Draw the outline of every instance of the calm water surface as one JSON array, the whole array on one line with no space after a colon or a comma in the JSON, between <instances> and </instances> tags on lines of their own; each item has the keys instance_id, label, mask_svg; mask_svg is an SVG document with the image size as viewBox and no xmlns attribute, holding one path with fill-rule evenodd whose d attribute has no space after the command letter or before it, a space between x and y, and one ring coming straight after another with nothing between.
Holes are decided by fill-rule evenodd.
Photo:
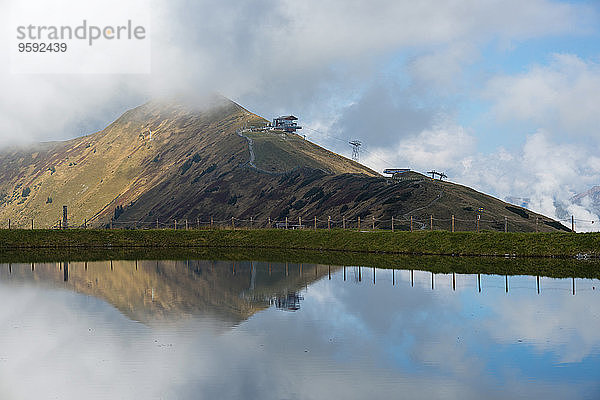
<instances>
[{"instance_id":1,"label":"calm water surface","mask_svg":"<svg viewBox=\"0 0 600 400\"><path fill-rule=\"evenodd\" d=\"M489 399L540 398L549 399L600 398L600 282L596 280L538 278L534 276L447 275L418 271L254 262L183 261L105 261L99 263L0 264L0 398L5 399L230 399L365 399L414 398Z\"/></svg>"}]
</instances>

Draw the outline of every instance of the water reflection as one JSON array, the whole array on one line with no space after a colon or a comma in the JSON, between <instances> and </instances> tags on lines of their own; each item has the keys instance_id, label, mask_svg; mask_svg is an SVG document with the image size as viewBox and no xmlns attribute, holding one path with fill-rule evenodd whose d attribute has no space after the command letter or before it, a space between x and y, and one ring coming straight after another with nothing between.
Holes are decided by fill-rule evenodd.
<instances>
[{"instance_id":1,"label":"water reflection","mask_svg":"<svg viewBox=\"0 0 600 400\"><path fill-rule=\"evenodd\" d=\"M384 270L354 266L339 267L309 264L201 261L129 261L3 265L0 269L0 395L4 398L233 398L396 398L400 395L409 398L599 398L600 318L597 279L556 279L532 276L440 274L415 270Z\"/></svg>"},{"instance_id":2,"label":"water reflection","mask_svg":"<svg viewBox=\"0 0 600 400\"><path fill-rule=\"evenodd\" d=\"M296 311L300 309L300 301L305 299L297 293L289 293L285 296L278 296L274 298L271 303L275 305L279 309L287 311Z\"/></svg>"},{"instance_id":3,"label":"water reflection","mask_svg":"<svg viewBox=\"0 0 600 400\"><path fill-rule=\"evenodd\" d=\"M302 264L286 265L285 273L279 264L273 269L271 263L203 261L108 261L100 262L31 264L31 270L20 264L9 264L7 269L0 270L0 281L25 284L34 282L42 286L67 288L79 293L91 295L105 300L133 320L149 323L156 319L176 319L193 316L212 316L234 325L277 302L281 303L290 302L288 309L299 308L301 297L296 293L312 282L331 272L331 267L314 265L314 274L306 274Z\"/></svg>"}]
</instances>

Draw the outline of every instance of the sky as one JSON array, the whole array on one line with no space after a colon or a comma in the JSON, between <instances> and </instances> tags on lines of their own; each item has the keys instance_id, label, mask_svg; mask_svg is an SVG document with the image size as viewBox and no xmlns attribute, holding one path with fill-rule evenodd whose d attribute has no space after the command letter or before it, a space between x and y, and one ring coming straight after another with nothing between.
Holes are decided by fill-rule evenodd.
<instances>
[{"instance_id":1,"label":"sky","mask_svg":"<svg viewBox=\"0 0 600 400\"><path fill-rule=\"evenodd\" d=\"M589 203L574 204L570 198L600 183L600 46L600 1L512 0L450 0L446 1L354 0L257 0L251 1L165 0L93 0L84 3L71 0L3 0L0 4L0 21L5 28L0 37L0 52L14 52L14 23L25 24L22 15L37 10L37 20L52 25L52 18L90 19L105 23L114 15L145 23L151 50L135 59L150 67L141 73L21 73L11 62L0 62L0 147L20 142L67 139L100 130L126 110L155 97L216 92L267 118L290 113L298 116L307 139L350 157L349 140L362 140L361 162L380 172L387 167L445 171L451 181L469 186L505 200L508 196L529 199L527 208L560 219L575 215L581 230L596 230L599 210ZM126 59L129 53L123 50L115 56L76 60L86 68ZM14 8L20 9L21 18L15 18Z\"/></svg>"}]
</instances>

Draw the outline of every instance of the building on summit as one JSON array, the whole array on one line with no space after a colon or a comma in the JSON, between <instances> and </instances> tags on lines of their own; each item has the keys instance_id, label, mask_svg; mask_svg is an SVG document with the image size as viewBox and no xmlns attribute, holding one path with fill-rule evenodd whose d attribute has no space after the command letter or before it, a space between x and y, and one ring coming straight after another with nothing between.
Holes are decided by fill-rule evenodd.
<instances>
[{"instance_id":1,"label":"building on summit","mask_svg":"<svg viewBox=\"0 0 600 400\"><path fill-rule=\"evenodd\" d=\"M298 118L292 115L287 116L283 116L273 119L271 126L272 130L280 130L289 133L294 133L298 130L303 128L297 125Z\"/></svg>"}]
</instances>

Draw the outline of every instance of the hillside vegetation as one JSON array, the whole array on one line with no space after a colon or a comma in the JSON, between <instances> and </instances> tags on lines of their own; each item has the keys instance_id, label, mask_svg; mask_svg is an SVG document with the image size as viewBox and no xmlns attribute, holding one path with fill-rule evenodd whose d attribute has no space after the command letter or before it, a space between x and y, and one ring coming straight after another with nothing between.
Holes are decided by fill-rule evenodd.
<instances>
[{"instance_id":1,"label":"hillside vegetation","mask_svg":"<svg viewBox=\"0 0 600 400\"><path fill-rule=\"evenodd\" d=\"M362 165L325 149L297 135L278 132L242 132L242 127L263 125L267 120L222 97L215 96L191 104L178 101L152 101L128 111L102 131L65 142L41 144L27 149L13 149L0 152L0 226L29 227L33 218L36 227L45 228L57 225L64 205L68 206L70 226L108 227L145 227L171 227L175 221L226 221L234 217L241 220L269 221L331 219L338 228L343 220L356 225L359 217L367 225L375 218L378 228L390 229L392 217L396 219L396 230L409 230L411 216L414 230L430 229L432 215L435 229L451 230L451 216L455 216L456 231L475 231L477 214L482 209L479 229L503 231L506 217L510 232L551 231L567 229L555 221L463 186L431 179L417 173L411 173L411 180L393 182Z\"/></svg>"},{"instance_id":2,"label":"hillside vegetation","mask_svg":"<svg viewBox=\"0 0 600 400\"><path fill-rule=\"evenodd\" d=\"M348 252L437 255L478 255L507 257L573 257L581 255L592 258L600 257L600 234L538 233L457 232L453 233L440 231L400 232L357 230L282 230L270 229L248 230L222 230L10 230L0 230L0 252L15 249L46 248L97 248L140 247L168 249L181 247L246 248L262 248L292 250L343 251Z\"/></svg>"}]
</instances>

